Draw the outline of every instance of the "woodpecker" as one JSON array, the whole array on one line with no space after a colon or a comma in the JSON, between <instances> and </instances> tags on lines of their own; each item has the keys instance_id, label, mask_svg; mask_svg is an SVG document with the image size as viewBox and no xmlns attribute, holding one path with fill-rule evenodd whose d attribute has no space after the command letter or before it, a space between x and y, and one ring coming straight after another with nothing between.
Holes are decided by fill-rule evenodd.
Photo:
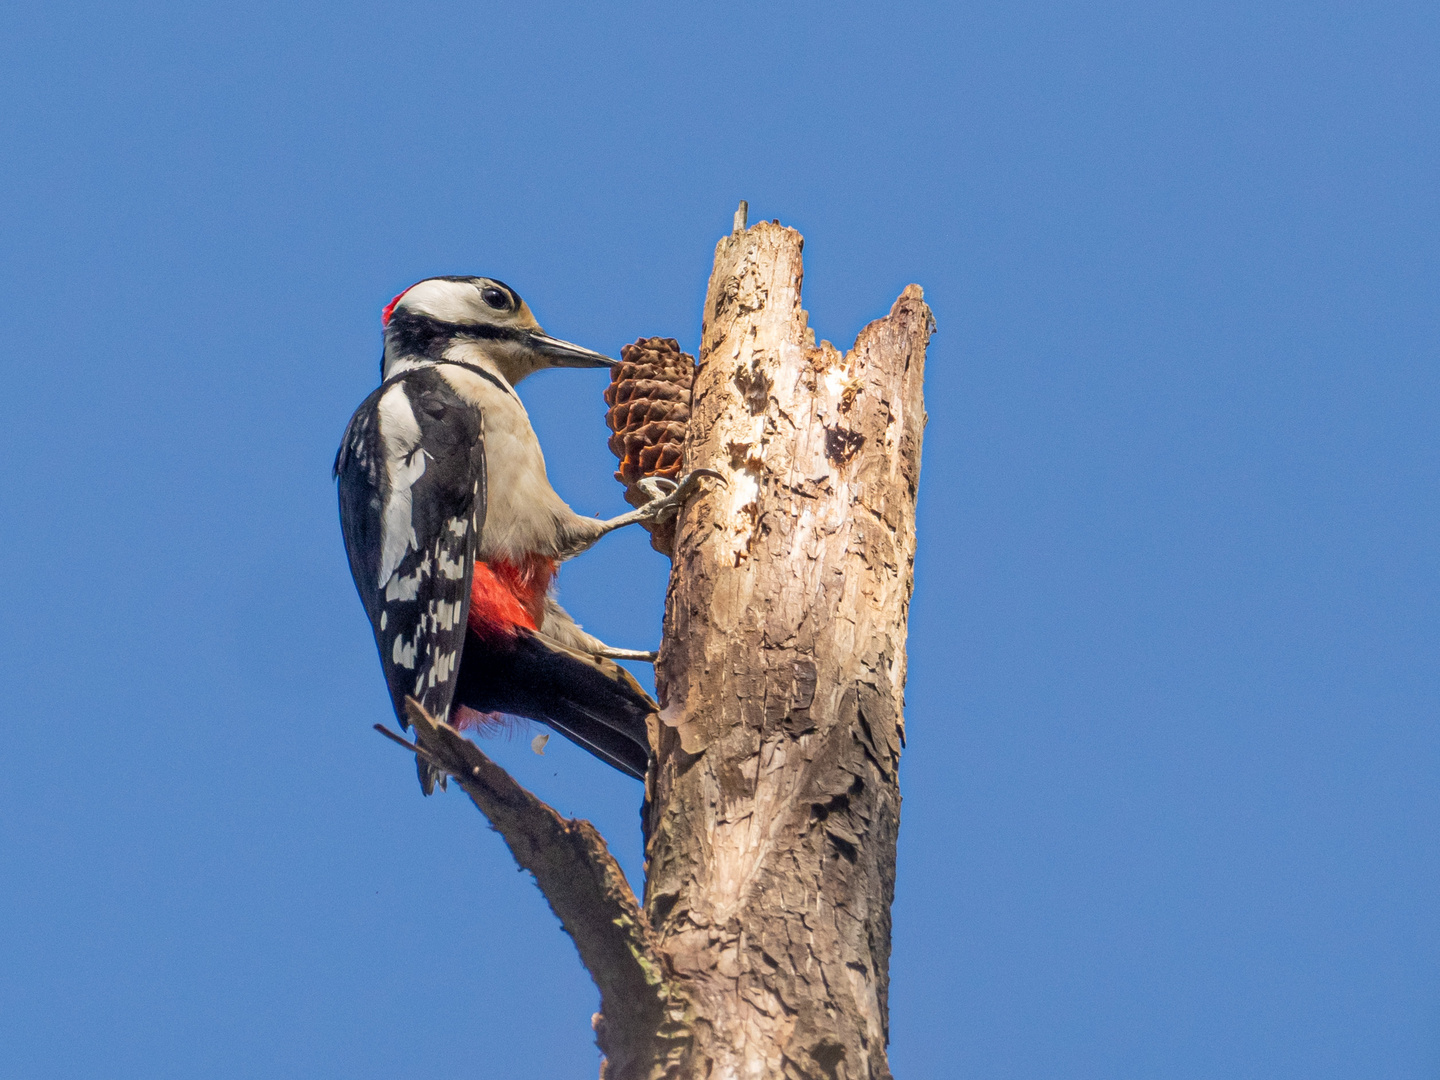
<instances>
[{"instance_id":1,"label":"woodpecker","mask_svg":"<svg viewBox=\"0 0 1440 1080\"><path fill-rule=\"evenodd\" d=\"M350 569L374 634L395 713L406 729L405 697L414 697L431 715L464 728L483 728L510 715L541 721L628 775L643 778L650 754L645 721L657 706L615 658L653 659L653 654L611 648L582 630L549 593L558 565L619 527L672 515L710 471L697 470L677 482L651 482L650 503L607 521L577 515L550 486L538 441L514 387L533 372L550 367L595 368L616 365L604 355L545 334L521 297L502 281L479 277L439 277L422 281L396 296L383 311L382 382L352 415L335 461L341 523ZM429 795L440 776L424 760L416 760L423 791Z\"/></svg>"}]
</instances>

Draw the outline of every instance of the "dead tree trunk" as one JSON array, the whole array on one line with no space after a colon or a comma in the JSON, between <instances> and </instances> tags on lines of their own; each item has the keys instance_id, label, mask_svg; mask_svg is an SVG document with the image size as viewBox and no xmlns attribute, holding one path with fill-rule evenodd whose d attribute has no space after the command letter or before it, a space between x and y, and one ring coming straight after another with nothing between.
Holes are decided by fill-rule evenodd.
<instances>
[{"instance_id":1,"label":"dead tree trunk","mask_svg":"<svg viewBox=\"0 0 1440 1080\"><path fill-rule=\"evenodd\" d=\"M728 473L730 482L688 506L678 536L657 679L662 706L650 819L646 912L692 1006L692 1076L887 1078L889 922L900 806L897 773L903 737L906 623L915 546L914 515L924 417L922 390L924 351L934 323L918 286L907 287L887 318L868 325L847 355L815 339L801 305L802 237L775 223L762 223L720 240L708 292L685 457L686 467L711 466Z\"/></svg>"},{"instance_id":2,"label":"dead tree trunk","mask_svg":"<svg viewBox=\"0 0 1440 1080\"><path fill-rule=\"evenodd\" d=\"M598 834L586 822L567 822L522 789L460 735L413 713L432 759L456 777L544 892L602 992L595 1024L606 1080L880 1080L888 1077L888 959L900 799L897 772L904 733L905 634L915 546L914 515L924 421L921 379L933 319L918 286L907 286L887 317L868 325L848 354L815 342L800 303L802 237L774 222L745 229L742 206L734 232L719 242L709 286L684 467L712 467L730 479L689 502L679 523L657 679L662 708L650 734L657 754L647 784L647 883L642 911Z\"/></svg>"}]
</instances>

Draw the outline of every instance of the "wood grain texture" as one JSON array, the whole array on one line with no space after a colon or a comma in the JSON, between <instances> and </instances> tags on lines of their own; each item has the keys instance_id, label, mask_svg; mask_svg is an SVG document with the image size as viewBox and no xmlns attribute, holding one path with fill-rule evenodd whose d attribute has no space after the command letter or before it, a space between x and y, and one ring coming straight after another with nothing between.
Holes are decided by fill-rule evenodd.
<instances>
[{"instance_id":1,"label":"wood grain texture","mask_svg":"<svg viewBox=\"0 0 1440 1080\"><path fill-rule=\"evenodd\" d=\"M802 237L779 224L763 223L720 240L709 287L685 458L687 468L716 467L730 482L691 501L680 522L657 677L662 709L653 733L658 755L648 782L646 912L691 1016L692 1039L679 1070L656 1075L720 1078L887 1078L889 940L900 802L897 773L904 733L905 635L915 547L914 515L924 421L922 368L934 320L918 286L907 286L887 317L867 325L848 354L815 340L801 305Z\"/></svg>"}]
</instances>

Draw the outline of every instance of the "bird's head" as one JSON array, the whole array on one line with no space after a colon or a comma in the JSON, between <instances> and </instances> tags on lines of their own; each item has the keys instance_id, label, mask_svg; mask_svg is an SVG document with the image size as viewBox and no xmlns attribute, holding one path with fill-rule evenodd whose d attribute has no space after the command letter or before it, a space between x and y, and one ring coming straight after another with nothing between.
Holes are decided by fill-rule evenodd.
<instances>
[{"instance_id":1,"label":"bird's head","mask_svg":"<svg viewBox=\"0 0 1440 1080\"><path fill-rule=\"evenodd\" d=\"M528 307L515 291L498 280L480 277L437 277L418 282L394 298L382 313L385 344L381 375L386 378L407 366L430 360L449 359L491 367L513 386L535 371L551 367L614 367L616 361L601 354L545 334Z\"/></svg>"}]
</instances>

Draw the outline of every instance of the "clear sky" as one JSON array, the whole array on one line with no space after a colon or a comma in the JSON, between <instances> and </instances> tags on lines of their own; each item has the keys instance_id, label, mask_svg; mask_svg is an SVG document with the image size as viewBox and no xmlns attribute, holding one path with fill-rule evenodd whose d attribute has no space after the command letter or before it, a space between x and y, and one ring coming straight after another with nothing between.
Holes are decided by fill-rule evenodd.
<instances>
[{"instance_id":1,"label":"clear sky","mask_svg":"<svg viewBox=\"0 0 1440 1080\"><path fill-rule=\"evenodd\" d=\"M409 759L369 729L390 715L372 643L343 558L329 467L347 416L377 380L380 308L398 290L430 274L493 274L518 289L551 333L609 351L640 335L673 335L694 350L711 255L739 200L806 235L806 302L817 334L845 345L911 281L922 283L939 322L930 353L891 1003L894 1069L901 1078L1434 1078L1440 1071L1440 680L1437 676L1437 304L1440 8L1431 3L1093 3L611 5L286 3L80 5L53 0L8 8L0 41L0 275L8 301L3 345L4 752L0 754L0 1076L32 1078L593 1077L593 988L541 897L463 797L420 798ZM559 491L585 514L624 509L604 439L601 372L550 372L523 387ZM656 643L667 565L632 531L565 567L561 597L589 629L622 646ZM491 749L562 810L594 819L635 874L640 787L555 739L542 759L520 738Z\"/></svg>"}]
</instances>

